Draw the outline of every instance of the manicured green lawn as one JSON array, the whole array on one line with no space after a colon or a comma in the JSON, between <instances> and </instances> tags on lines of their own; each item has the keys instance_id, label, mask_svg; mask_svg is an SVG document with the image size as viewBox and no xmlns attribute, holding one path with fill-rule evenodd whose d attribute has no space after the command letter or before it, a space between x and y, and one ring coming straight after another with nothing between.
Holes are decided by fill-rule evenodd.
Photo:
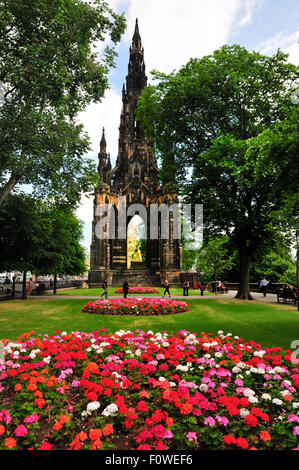
<instances>
[{"instance_id":1,"label":"manicured green lawn","mask_svg":"<svg viewBox=\"0 0 299 470\"><path fill-rule=\"evenodd\" d=\"M57 290L57 295L65 295L72 296L76 295L81 296L100 296L104 290L100 288L96 289L73 288L75 289L68 289L64 290L64 289ZM170 292L172 296L183 296L183 288L170 288ZM120 296L123 294L115 293L115 291L121 287L108 287L108 296ZM189 289L189 295L193 296L194 295L201 295L201 290ZM163 287L157 288L161 296L165 292ZM204 295L215 295L210 292L204 292ZM159 295L157 294L142 294L142 296L155 295ZM129 294L129 296L136 296L141 294ZM52 294L52 290L49 294L50 295Z\"/></svg>"},{"instance_id":2,"label":"manicured green lawn","mask_svg":"<svg viewBox=\"0 0 299 470\"><path fill-rule=\"evenodd\" d=\"M299 314L295 306L267 303L255 301L239 301L235 299L189 299L190 311L182 314L167 316L149 317L117 316L101 316L82 313L81 309L86 301L81 299L56 299L50 300L33 298L27 301L19 300L0 302L0 338L7 338L14 340L22 333L34 330L36 334L41 333L53 334L56 330L67 331L83 331L90 332L104 327L107 331L112 332L122 329L135 331L137 329L146 331L151 330L155 333L161 331L176 332L183 329L193 332L215 333L219 330L238 336L245 340L253 340L259 343L264 347L278 346L288 350L292 341L299 340Z\"/></svg>"}]
</instances>

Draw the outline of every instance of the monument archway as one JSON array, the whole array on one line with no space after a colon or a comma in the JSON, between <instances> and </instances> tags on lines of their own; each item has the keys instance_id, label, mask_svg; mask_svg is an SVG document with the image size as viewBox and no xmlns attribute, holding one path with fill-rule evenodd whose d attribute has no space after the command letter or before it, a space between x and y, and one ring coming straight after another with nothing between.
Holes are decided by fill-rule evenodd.
<instances>
[{"instance_id":1,"label":"monument archway","mask_svg":"<svg viewBox=\"0 0 299 470\"><path fill-rule=\"evenodd\" d=\"M145 73L144 54L139 31L137 19L133 36L128 67L128 72L122 92L122 100L123 104L120 117L118 154L115 167L111 166L110 156L107 152L105 133L103 129L98 158L99 162L98 166L99 182L94 194L94 215L92 227L92 237L90 263L89 287L99 287L105 278L114 285L120 285L125 278L136 285L160 285L166 277L171 285L180 285L180 274L182 266L182 247L179 239L173 236L173 218L166 210L166 215L159 215L155 230L151 231L151 208L163 205L170 208L174 204L178 203L177 197L161 184L157 162L149 141L142 129L141 122L136 120L135 114L137 101L143 89L147 84L147 78ZM128 224L137 212L144 222L146 228L145 269L132 268L128 269L128 253L127 230ZM106 236L99 237L98 227L102 227L104 217L108 217L106 225L115 229L106 232ZM161 234L161 225L164 226L169 223L169 236L166 240ZM103 208L102 212L98 210L99 206ZM125 205L126 211L122 211Z\"/></svg>"}]
</instances>

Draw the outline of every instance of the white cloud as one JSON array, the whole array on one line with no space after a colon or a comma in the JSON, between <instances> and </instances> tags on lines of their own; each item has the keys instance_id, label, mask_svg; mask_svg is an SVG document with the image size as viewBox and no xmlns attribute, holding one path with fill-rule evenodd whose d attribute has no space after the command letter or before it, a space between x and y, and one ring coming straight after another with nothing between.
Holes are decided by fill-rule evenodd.
<instances>
[{"instance_id":1,"label":"white cloud","mask_svg":"<svg viewBox=\"0 0 299 470\"><path fill-rule=\"evenodd\" d=\"M93 103L88 106L85 111L78 115L78 121L84 124L84 129L89 135L91 142L91 149L88 155L96 157L99 151L99 147L102 134L102 129L104 126L107 145L107 152L111 154L113 163L116 159L118 151L118 129L120 121L120 117L122 102L119 92L111 88L106 91L105 96L99 104Z\"/></svg>"},{"instance_id":2,"label":"white cloud","mask_svg":"<svg viewBox=\"0 0 299 470\"><path fill-rule=\"evenodd\" d=\"M290 34L286 34L282 32L277 33L274 37L270 38L266 41L261 43L257 48L264 54L270 54L274 53L278 48L285 52L289 54L289 61L295 64L299 64L299 30L298 30Z\"/></svg>"},{"instance_id":3,"label":"white cloud","mask_svg":"<svg viewBox=\"0 0 299 470\"><path fill-rule=\"evenodd\" d=\"M148 72L154 69L168 73L186 63L190 57L199 57L209 54L226 43L230 33L235 23L239 18L240 14L244 14L239 22L244 24L249 22L252 16L254 8L260 0L247 0L244 6L244 0L189 0L188 2L180 0L131 0L127 16L128 25L125 37L129 44L132 37L136 16L138 19L141 36L145 51L145 61Z\"/></svg>"},{"instance_id":4,"label":"white cloud","mask_svg":"<svg viewBox=\"0 0 299 470\"><path fill-rule=\"evenodd\" d=\"M250 24L252 20L254 14L257 8L261 6L264 0L244 0L242 4L242 8L243 10L242 15L239 21L239 26L244 26Z\"/></svg>"}]
</instances>

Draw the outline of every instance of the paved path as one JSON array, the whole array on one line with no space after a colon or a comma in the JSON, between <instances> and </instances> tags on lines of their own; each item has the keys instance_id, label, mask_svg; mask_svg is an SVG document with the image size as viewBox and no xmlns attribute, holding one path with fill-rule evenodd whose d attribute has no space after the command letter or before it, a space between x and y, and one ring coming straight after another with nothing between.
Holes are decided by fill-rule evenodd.
<instances>
[{"instance_id":1,"label":"paved path","mask_svg":"<svg viewBox=\"0 0 299 470\"><path fill-rule=\"evenodd\" d=\"M100 299L100 296L64 295L61 294L57 295L50 294L45 296L35 296L30 299L45 299L49 300L70 299L70 300L74 299L87 300L85 301ZM217 299L234 298L237 292L232 290L226 294L214 295L208 295L202 296L198 295L180 296L173 296L170 298L177 299L184 299L188 302L188 299L199 299L197 300L206 299ZM262 293L254 292L252 295L254 300L264 302L277 303L277 298L276 294L268 294L265 298ZM109 297L114 299L118 298L123 298L123 296L111 296ZM147 297L161 298L163 296L156 296L152 295ZM135 296L130 294L128 298ZM140 295L136 295L136 297L140 297Z\"/></svg>"}]
</instances>

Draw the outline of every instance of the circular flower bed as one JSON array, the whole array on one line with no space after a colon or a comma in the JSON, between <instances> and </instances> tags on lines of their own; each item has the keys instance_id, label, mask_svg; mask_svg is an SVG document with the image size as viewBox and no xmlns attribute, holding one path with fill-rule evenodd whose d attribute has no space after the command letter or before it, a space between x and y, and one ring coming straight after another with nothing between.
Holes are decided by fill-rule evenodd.
<instances>
[{"instance_id":1,"label":"circular flower bed","mask_svg":"<svg viewBox=\"0 0 299 470\"><path fill-rule=\"evenodd\" d=\"M280 348L263 349L252 341L246 342L239 338L219 332L217 336L180 331L176 334L120 331L109 335L103 329L92 333L76 332L69 333L57 331L55 336L24 334L15 342L4 341L4 360L0 366L0 379L2 395L0 417L0 449L95 449L181 450L186 449L298 449L299 420L298 411L299 368L290 362L290 350L285 355Z\"/></svg>"},{"instance_id":2,"label":"circular flower bed","mask_svg":"<svg viewBox=\"0 0 299 470\"><path fill-rule=\"evenodd\" d=\"M95 301L88 302L82 309L83 312L102 315L136 315L140 316L151 315L171 315L186 312L188 309L188 303L171 299L147 298L138 298L132 297L130 298L114 299L104 300L100 299Z\"/></svg>"},{"instance_id":3,"label":"circular flower bed","mask_svg":"<svg viewBox=\"0 0 299 470\"><path fill-rule=\"evenodd\" d=\"M135 286L137 287L129 287L128 292L128 293L137 294L146 294L155 293L159 294L160 293L158 289L153 287L139 287ZM115 290L115 293L122 293L124 292L122 288L120 288Z\"/></svg>"}]
</instances>

